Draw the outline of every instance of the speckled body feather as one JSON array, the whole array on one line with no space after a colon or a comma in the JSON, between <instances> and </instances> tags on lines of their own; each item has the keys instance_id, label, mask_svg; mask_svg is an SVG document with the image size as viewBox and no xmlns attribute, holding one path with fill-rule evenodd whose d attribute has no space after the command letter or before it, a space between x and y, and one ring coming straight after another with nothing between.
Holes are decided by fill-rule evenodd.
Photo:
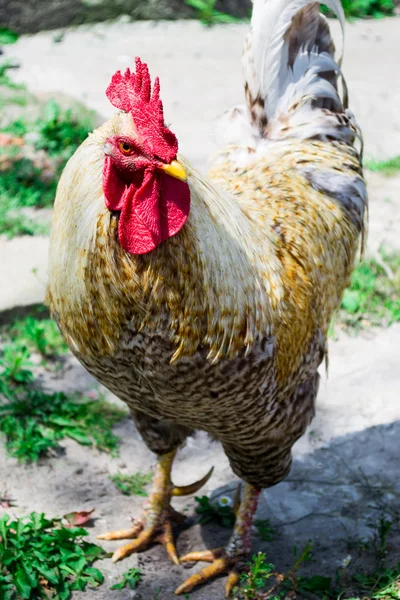
<instances>
[{"instance_id":1,"label":"speckled body feather","mask_svg":"<svg viewBox=\"0 0 400 600\"><path fill-rule=\"evenodd\" d=\"M193 429L204 429L221 441L236 474L260 488L278 483L289 471L292 445L302 434L312 418L318 386L318 367L326 353L325 340L331 317L350 278L363 227L366 199L359 154L352 146L359 132L351 114L333 100L330 109L287 88L281 91L281 103L271 116L255 123L245 109L234 109L227 117L229 121L242 120L249 134L245 146L235 139L223 152L207 179L201 177L182 157L191 191L192 207L187 223L181 232L150 253L139 257L127 254L118 243L118 214L109 212L104 205L101 181L104 142L112 132L135 131L130 116L121 112L91 135L68 163L60 182L55 207L50 256L50 282L47 301L70 348L92 375L128 404L140 432L151 450L161 454L179 446ZM324 36L323 49L329 48L326 27L313 28ZM298 18L297 38L301 39L305 19ZM325 83L336 83L331 71Z\"/></svg>"}]
</instances>

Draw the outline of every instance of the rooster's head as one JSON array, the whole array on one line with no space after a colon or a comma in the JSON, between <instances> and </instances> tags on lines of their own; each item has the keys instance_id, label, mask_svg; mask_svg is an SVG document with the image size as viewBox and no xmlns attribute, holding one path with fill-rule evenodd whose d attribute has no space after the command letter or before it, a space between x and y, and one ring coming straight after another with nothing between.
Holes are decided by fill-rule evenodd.
<instances>
[{"instance_id":1,"label":"rooster's head","mask_svg":"<svg viewBox=\"0 0 400 600\"><path fill-rule=\"evenodd\" d=\"M119 239L123 249L132 254L145 254L156 248L160 243L179 232L186 222L190 207L190 191L186 179L186 172L177 160L178 144L176 137L164 123L163 106L159 96L160 86L157 77L152 90L148 66L136 58L136 73L131 73L128 68L123 76L120 72L115 73L106 91L107 96L113 105L129 115L130 122L127 131L118 131L108 138L104 146L105 159L103 174L103 187L106 205L110 211L119 211Z\"/></svg>"}]
</instances>

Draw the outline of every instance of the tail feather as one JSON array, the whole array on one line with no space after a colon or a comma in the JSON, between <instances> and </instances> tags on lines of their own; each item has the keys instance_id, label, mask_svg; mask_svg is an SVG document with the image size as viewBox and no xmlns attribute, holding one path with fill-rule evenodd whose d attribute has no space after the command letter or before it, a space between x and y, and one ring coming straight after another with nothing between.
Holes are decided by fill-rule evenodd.
<instances>
[{"instance_id":1,"label":"tail feather","mask_svg":"<svg viewBox=\"0 0 400 600\"><path fill-rule=\"evenodd\" d=\"M319 3L308 0L254 0L250 32L247 38L243 58L243 65L247 106L252 124L265 136L270 123L277 115L304 108L325 109L335 112L342 112L346 108L347 92L344 84L344 99L340 99L337 90L337 76L343 77L340 69L342 49L338 60L334 60L335 48L326 18L319 12ZM339 18L343 35L344 27L344 13L339 0L325 0L324 2Z\"/></svg>"},{"instance_id":2,"label":"tail feather","mask_svg":"<svg viewBox=\"0 0 400 600\"><path fill-rule=\"evenodd\" d=\"M319 6L316 2L305 7L301 10L293 17L292 22L285 36L285 40L288 44L288 62L291 67L301 49L310 50L317 45L319 53L325 52L333 56L335 52L335 47L330 32L329 26L327 20L323 15L319 13Z\"/></svg>"}]
</instances>

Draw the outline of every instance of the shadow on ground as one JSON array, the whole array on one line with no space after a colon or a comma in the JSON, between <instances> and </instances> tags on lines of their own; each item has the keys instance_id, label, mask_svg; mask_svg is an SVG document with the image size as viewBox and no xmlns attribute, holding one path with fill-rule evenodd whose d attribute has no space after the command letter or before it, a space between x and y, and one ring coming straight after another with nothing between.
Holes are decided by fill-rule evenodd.
<instances>
[{"instance_id":1,"label":"shadow on ground","mask_svg":"<svg viewBox=\"0 0 400 600\"><path fill-rule=\"evenodd\" d=\"M388 565L396 564L400 556L400 484L398 474L399 456L400 420L389 425L372 427L362 432L338 438L328 447L318 449L311 454L295 460L288 480L264 492L257 515L257 519L268 519L274 531L272 541L265 542L254 536L253 550L265 552L268 561L273 562L281 572L287 571L294 564L294 547L300 552L311 539L312 545L312 558L299 570L303 576L324 575L333 579L344 563L349 562L347 574L367 572L375 567L376 526L381 517L394 522L389 537ZM188 575L197 570L199 566L188 571L182 567L169 567L161 549L156 548L149 553L138 557L138 562L145 574L144 581L135 596L135 600L172 599L174 587ZM204 526L196 525L181 532L177 541L180 554L196 549L217 547L228 540L230 531L216 525L209 524ZM195 600L222 600L223 581L219 580L194 592L189 596ZM233 481L212 491L212 498L218 498L221 494L233 496L238 482Z\"/></svg>"}]
</instances>

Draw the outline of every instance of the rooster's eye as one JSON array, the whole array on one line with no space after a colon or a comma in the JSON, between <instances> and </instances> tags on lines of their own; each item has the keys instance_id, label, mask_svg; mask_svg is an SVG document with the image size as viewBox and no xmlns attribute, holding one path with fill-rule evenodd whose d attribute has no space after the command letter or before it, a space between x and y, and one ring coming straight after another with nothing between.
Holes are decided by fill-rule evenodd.
<instances>
[{"instance_id":1,"label":"rooster's eye","mask_svg":"<svg viewBox=\"0 0 400 600\"><path fill-rule=\"evenodd\" d=\"M120 142L119 145L120 150L125 154L127 154L131 153L132 149L132 148L128 143L124 142Z\"/></svg>"}]
</instances>

